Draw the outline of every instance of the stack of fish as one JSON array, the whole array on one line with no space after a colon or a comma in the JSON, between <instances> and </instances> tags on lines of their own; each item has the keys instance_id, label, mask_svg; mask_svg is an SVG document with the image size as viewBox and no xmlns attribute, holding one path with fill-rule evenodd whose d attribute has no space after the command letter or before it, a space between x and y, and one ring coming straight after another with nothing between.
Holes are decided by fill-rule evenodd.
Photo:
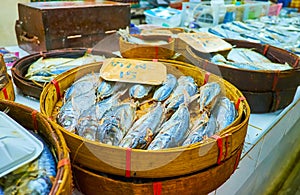
<instances>
[{"instance_id":1,"label":"stack of fish","mask_svg":"<svg viewBox=\"0 0 300 195\"><path fill-rule=\"evenodd\" d=\"M36 134L32 132L32 134L36 136L43 144L43 150L39 157L31 162L22 166L10 173L0 178L0 195L17 194L34 194L47 195L49 194L56 176L56 162L54 157L52 154L50 149L44 140Z\"/></svg>"},{"instance_id":2,"label":"stack of fish","mask_svg":"<svg viewBox=\"0 0 300 195\"><path fill-rule=\"evenodd\" d=\"M300 34L299 17L285 18L281 18L273 16L266 16L255 20L247 20L243 22L235 21L218 25L213 27L207 28L202 28L198 30L200 31L209 32L224 39L225 38L243 40L264 44L268 44L277 47L285 49L296 54L300 54Z\"/></svg>"},{"instance_id":3,"label":"stack of fish","mask_svg":"<svg viewBox=\"0 0 300 195\"><path fill-rule=\"evenodd\" d=\"M165 81L162 85L156 86L107 81L100 78L98 74L88 74L75 82L66 90L63 103L56 117L57 121L62 127L87 139L111 145L129 148L155 150L192 144L203 140L219 132L233 122L238 115L233 104L227 97L222 94L221 86L216 82L211 82L199 87L191 76L184 76L176 77L172 74L168 74Z\"/></svg>"}]
</instances>

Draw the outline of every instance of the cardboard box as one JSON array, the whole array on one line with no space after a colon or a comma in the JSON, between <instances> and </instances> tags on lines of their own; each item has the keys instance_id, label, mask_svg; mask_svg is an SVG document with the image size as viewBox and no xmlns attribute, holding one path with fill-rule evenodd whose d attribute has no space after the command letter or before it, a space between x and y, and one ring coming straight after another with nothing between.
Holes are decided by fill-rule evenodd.
<instances>
[{"instance_id":1,"label":"cardboard box","mask_svg":"<svg viewBox=\"0 0 300 195\"><path fill-rule=\"evenodd\" d=\"M18 5L19 18L16 22L15 28L18 44L21 48L30 53L34 53L42 51L47 51L56 49L80 47L90 48L96 45L100 41L112 33L121 28L126 28L130 23L130 4L108 1L96 1L92 2L84 1L59 1L54 2L42 2L20 3Z\"/></svg>"}]
</instances>

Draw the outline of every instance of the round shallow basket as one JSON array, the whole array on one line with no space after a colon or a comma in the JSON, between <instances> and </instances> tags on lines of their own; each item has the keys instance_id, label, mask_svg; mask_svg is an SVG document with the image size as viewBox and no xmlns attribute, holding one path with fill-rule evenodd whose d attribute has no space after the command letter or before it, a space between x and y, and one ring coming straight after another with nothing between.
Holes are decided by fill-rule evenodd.
<instances>
[{"instance_id":1,"label":"round shallow basket","mask_svg":"<svg viewBox=\"0 0 300 195\"><path fill-rule=\"evenodd\" d=\"M251 48L267 57L272 62L284 64L285 62L292 66L293 70L283 71L274 71L268 70L264 71L260 71L237 69L211 63L207 56L188 46L187 48L187 58L195 65L199 67L222 77L237 87L245 96L250 106L252 113L258 113L273 112L284 108L291 103L294 97L296 90L300 83L300 63L299 56L283 49L268 45L239 40L225 39L229 43L238 48Z\"/></svg>"},{"instance_id":2,"label":"round shallow basket","mask_svg":"<svg viewBox=\"0 0 300 195\"><path fill-rule=\"evenodd\" d=\"M143 178L162 178L188 174L204 169L222 162L232 156L244 141L248 125L250 110L248 103L245 101L241 92L228 82L217 76L206 72L192 65L176 61L166 60L158 60L166 65L168 73L179 73L194 77L200 87L205 82L215 81L221 84L223 90L227 97L233 101L236 105L238 116L232 124L223 130L213 138L208 138L206 142L193 144L186 147L179 147L155 151L151 151L136 149L129 149L103 144L99 142L91 141L68 131L56 123L55 115L62 104L61 100L64 92L77 79L89 73L95 72L99 72L102 64L96 63L79 67L60 75L52 82L46 85L41 95L40 102L40 108L42 113L53 120L53 125L62 132L70 149L71 158L73 164L81 165L89 169L115 175L136 177Z\"/></svg>"},{"instance_id":3,"label":"round shallow basket","mask_svg":"<svg viewBox=\"0 0 300 195\"><path fill-rule=\"evenodd\" d=\"M128 195L139 194L148 194L152 195L159 194L167 195L180 194L189 195L196 194L194 195L207 194L215 190L225 182L231 175L237 167L239 162L242 149L242 146L232 156L221 164L213 166L201 171L191 174L182 176L163 179L141 179L123 178L115 176L93 172L77 165L73 165L74 183L78 190L84 194L94 195L99 194L107 195L124 194Z\"/></svg>"},{"instance_id":4,"label":"round shallow basket","mask_svg":"<svg viewBox=\"0 0 300 195\"><path fill-rule=\"evenodd\" d=\"M17 86L24 95L32 97L39 99L41 93L43 88L46 84L47 83L41 82L34 82L26 78L25 77L25 76L30 65L42 57L47 58L59 58L63 57L68 58L78 58L83 56L88 50L87 48L70 48L68 49L64 49L54 50L46 52L36 53L23 57L16 61L11 70L12 75L14 84ZM111 53L100 51L92 51L91 50L92 54L99 55L103 55L106 57L112 57L116 56Z\"/></svg>"},{"instance_id":5,"label":"round shallow basket","mask_svg":"<svg viewBox=\"0 0 300 195\"><path fill-rule=\"evenodd\" d=\"M7 74L8 82L5 86L0 89L0 99L5 100L9 100L14 101L15 99L15 95L14 90L13 83L10 76L8 75Z\"/></svg>"},{"instance_id":6,"label":"round shallow basket","mask_svg":"<svg viewBox=\"0 0 300 195\"><path fill-rule=\"evenodd\" d=\"M51 151L54 151L54 155L57 160L57 173L52 188L50 192L51 195L58 194L63 194L68 195L72 193L72 176L71 167L68 149L64 138L61 132L52 127L46 118L40 113L28 107L18 103L12 101L0 100L0 111L9 111L6 113L18 123L26 129L33 130L41 136L47 144L51 147Z\"/></svg>"},{"instance_id":7,"label":"round shallow basket","mask_svg":"<svg viewBox=\"0 0 300 195\"><path fill-rule=\"evenodd\" d=\"M139 58L160 59L171 59L175 52L174 51L174 46L175 42L174 38L171 38L171 36L155 35L135 35L133 36L137 36L141 39L146 40L160 40L169 42L166 44L162 44L158 46L154 46L145 44L136 44L126 41L121 37L119 38L119 42L120 52L123 58Z\"/></svg>"}]
</instances>

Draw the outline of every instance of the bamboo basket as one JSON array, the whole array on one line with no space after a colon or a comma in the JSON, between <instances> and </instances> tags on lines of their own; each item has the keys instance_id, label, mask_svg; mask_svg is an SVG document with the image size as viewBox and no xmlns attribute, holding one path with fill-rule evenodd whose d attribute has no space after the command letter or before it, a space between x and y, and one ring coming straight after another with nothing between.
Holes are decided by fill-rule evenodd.
<instances>
[{"instance_id":1,"label":"bamboo basket","mask_svg":"<svg viewBox=\"0 0 300 195\"><path fill-rule=\"evenodd\" d=\"M119 38L119 42L120 52L123 58L139 58L160 59L171 59L171 58L174 54L174 48L175 40L169 36L157 35L149 35L145 36L141 35L135 35L144 40L163 40L168 42L167 44L163 44L158 46L153 46L145 44L136 44L126 41L121 37Z\"/></svg>"},{"instance_id":2,"label":"bamboo basket","mask_svg":"<svg viewBox=\"0 0 300 195\"><path fill-rule=\"evenodd\" d=\"M10 76L8 75L7 74L8 79L8 83L1 89L0 90L0 100L9 100L14 101L15 99L15 95L14 90L13 83Z\"/></svg>"},{"instance_id":3,"label":"bamboo basket","mask_svg":"<svg viewBox=\"0 0 300 195\"><path fill-rule=\"evenodd\" d=\"M33 109L21 104L12 101L0 100L0 110L3 111L9 109L7 114L22 126L27 129L33 130L39 134L52 148L55 153L56 159L58 160L57 173L55 180L51 189L50 194L53 195L59 194L68 195L72 193L72 176L71 167L68 148L61 132L55 129L47 120L42 114Z\"/></svg>"},{"instance_id":4,"label":"bamboo basket","mask_svg":"<svg viewBox=\"0 0 300 195\"><path fill-rule=\"evenodd\" d=\"M74 183L78 190L84 194L95 195L100 193L104 195L127 194L125 195L142 194L157 194L170 195L177 194L194 195L207 194L218 188L220 186L228 179L235 170L237 168L240 158L242 147L238 147L240 148L228 159L221 164L213 166L193 174L177 177L162 179L133 180L129 178L123 178L94 172L74 164L73 167Z\"/></svg>"},{"instance_id":5,"label":"bamboo basket","mask_svg":"<svg viewBox=\"0 0 300 195\"><path fill-rule=\"evenodd\" d=\"M62 57L75 58L81 57L90 49L84 48L70 48L66 49L62 49L54 50L46 52L36 53L23 57L16 61L11 70L13 81L17 88L21 89L20 90L24 95L39 99L44 86L47 84L43 82L34 82L26 78L25 77L25 76L30 65L37 60L42 57L47 58L58 58ZM114 54L102 51L92 51L91 49L92 54L99 55L103 55L107 57L111 57L115 56Z\"/></svg>"},{"instance_id":6,"label":"bamboo basket","mask_svg":"<svg viewBox=\"0 0 300 195\"><path fill-rule=\"evenodd\" d=\"M183 74L189 75L195 78L199 86L206 82L214 81L219 82L225 91L227 97L228 97L237 104L238 116L234 122L220 133L218 139L209 138L205 143L199 143L193 144L187 147L179 147L155 151L151 151L135 149L131 150L88 140L66 130L56 123L55 119L55 115L62 104L61 99L65 90L76 80L85 75L92 72L99 72L101 65L100 63L92 64L73 69L64 74L59 75L54 82L47 84L42 92L40 100L40 108L42 113L46 116L52 119L53 125L62 132L70 149L71 157L73 164L78 164L93 170L115 175L145 178L162 178L183 175L202 170L222 162L230 157L244 141L248 125L250 110L248 103L244 100L241 92L228 82L217 76L212 74L209 75L204 71L192 65L176 61L166 60L158 60L166 64L168 72L173 73L172 71L179 71Z\"/></svg>"},{"instance_id":7,"label":"bamboo basket","mask_svg":"<svg viewBox=\"0 0 300 195\"><path fill-rule=\"evenodd\" d=\"M294 97L296 90L300 83L300 57L283 49L268 45L239 40L226 39L224 40L239 48L251 48L267 57L270 61L278 63L284 63L286 62L292 66L293 70L283 71L273 71L269 70L263 71L258 71L237 69L211 63L209 59L210 55L199 52L188 46L186 47L187 51L186 54L188 60L192 62L192 64L222 77L237 87L246 97L250 106L252 113L258 113L273 112L284 108L291 103Z\"/></svg>"}]
</instances>

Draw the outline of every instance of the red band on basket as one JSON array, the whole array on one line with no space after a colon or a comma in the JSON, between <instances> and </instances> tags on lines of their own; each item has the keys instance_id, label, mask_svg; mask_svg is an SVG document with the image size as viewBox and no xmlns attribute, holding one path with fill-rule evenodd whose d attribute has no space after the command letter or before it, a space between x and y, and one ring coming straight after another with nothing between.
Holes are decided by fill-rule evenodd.
<instances>
[{"instance_id":1,"label":"red band on basket","mask_svg":"<svg viewBox=\"0 0 300 195\"><path fill-rule=\"evenodd\" d=\"M295 62L293 66L291 67L296 68L299 62L299 57L298 57Z\"/></svg>"},{"instance_id":2,"label":"red band on basket","mask_svg":"<svg viewBox=\"0 0 300 195\"><path fill-rule=\"evenodd\" d=\"M58 169L66 165L70 165L70 160L66 158L61 160L60 160L57 165L57 169Z\"/></svg>"},{"instance_id":3,"label":"red band on basket","mask_svg":"<svg viewBox=\"0 0 300 195\"><path fill-rule=\"evenodd\" d=\"M269 48L269 45L265 45L263 52L263 55L267 55L266 54Z\"/></svg>"},{"instance_id":4,"label":"red band on basket","mask_svg":"<svg viewBox=\"0 0 300 195\"><path fill-rule=\"evenodd\" d=\"M158 59L152 59L153 62L158 62Z\"/></svg>"},{"instance_id":5,"label":"red band on basket","mask_svg":"<svg viewBox=\"0 0 300 195\"><path fill-rule=\"evenodd\" d=\"M274 75L272 87L272 91L275 91L276 89L279 78L280 71L276 71L276 73L274 73Z\"/></svg>"},{"instance_id":6,"label":"red band on basket","mask_svg":"<svg viewBox=\"0 0 300 195\"><path fill-rule=\"evenodd\" d=\"M154 182L153 185L153 194L156 195L161 195L162 187L162 183L160 182Z\"/></svg>"},{"instance_id":7,"label":"red band on basket","mask_svg":"<svg viewBox=\"0 0 300 195\"><path fill-rule=\"evenodd\" d=\"M228 144L229 140L229 134L226 134L225 137L225 148L226 150L225 151L224 158L225 160L228 154L229 142Z\"/></svg>"},{"instance_id":8,"label":"red band on basket","mask_svg":"<svg viewBox=\"0 0 300 195\"><path fill-rule=\"evenodd\" d=\"M238 100L235 106L236 110L238 110L239 106L241 101L246 100L246 98L242 96L243 97L238 98Z\"/></svg>"},{"instance_id":9,"label":"red band on basket","mask_svg":"<svg viewBox=\"0 0 300 195\"><path fill-rule=\"evenodd\" d=\"M221 137L217 135L213 135L212 138L216 139L218 148L219 150L217 162L217 164L221 164L222 157L223 151L223 146L222 137Z\"/></svg>"},{"instance_id":10,"label":"red band on basket","mask_svg":"<svg viewBox=\"0 0 300 195\"><path fill-rule=\"evenodd\" d=\"M61 96L60 95L60 89L58 83L54 78L52 81L51 79L51 83L55 86L57 95L57 97L59 100Z\"/></svg>"},{"instance_id":11,"label":"red band on basket","mask_svg":"<svg viewBox=\"0 0 300 195\"><path fill-rule=\"evenodd\" d=\"M208 72L206 72L204 78L204 84L208 83L209 77L210 77L210 73Z\"/></svg>"},{"instance_id":12,"label":"red band on basket","mask_svg":"<svg viewBox=\"0 0 300 195\"><path fill-rule=\"evenodd\" d=\"M276 91L275 94L275 99L276 101L274 110L277 110L279 106L281 99L281 98L278 91Z\"/></svg>"},{"instance_id":13,"label":"red band on basket","mask_svg":"<svg viewBox=\"0 0 300 195\"><path fill-rule=\"evenodd\" d=\"M234 166L234 167L233 171L237 169L240 159L241 154L241 150L239 150L237 156Z\"/></svg>"},{"instance_id":14,"label":"red band on basket","mask_svg":"<svg viewBox=\"0 0 300 195\"><path fill-rule=\"evenodd\" d=\"M38 130L37 119L36 121L36 116L38 112L35 110L33 110L32 113L31 112L33 122L34 130Z\"/></svg>"},{"instance_id":15,"label":"red band on basket","mask_svg":"<svg viewBox=\"0 0 300 195\"><path fill-rule=\"evenodd\" d=\"M203 68L205 71L208 65L208 60L205 60L203 64Z\"/></svg>"},{"instance_id":16,"label":"red band on basket","mask_svg":"<svg viewBox=\"0 0 300 195\"><path fill-rule=\"evenodd\" d=\"M158 59L158 54L159 50L158 46L153 47L155 48L155 58Z\"/></svg>"},{"instance_id":17,"label":"red band on basket","mask_svg":"<svg viewBox=\"0 0 300 195\"><path fill-rule=\"evenodd\" d=\"M86 51L87 54L91 54L93 49L92 48L88 48Z\"/></svg>"},{"instance_id":18,"label":"red band on basket","mask_svg":"<svg viewBox=\"0 0 300 195\"><path fill-rule=\"evenodd\" d=\"M127 148L126 151L126 170L125 175L126 177L130 177L131 175L131 153L132 149L131 148Z\"/></svg>"},{"instance_id":19,"label":"red band on basket","mask_svg":"<svg viewBox=\"0 0 300 195\"><path fill-rule=\"evenodd\" d=\"M8 90L4 87L2 90L4 97L5 100L8 100L9 99L7 91Z\"/></svg>"}]
</instances>

